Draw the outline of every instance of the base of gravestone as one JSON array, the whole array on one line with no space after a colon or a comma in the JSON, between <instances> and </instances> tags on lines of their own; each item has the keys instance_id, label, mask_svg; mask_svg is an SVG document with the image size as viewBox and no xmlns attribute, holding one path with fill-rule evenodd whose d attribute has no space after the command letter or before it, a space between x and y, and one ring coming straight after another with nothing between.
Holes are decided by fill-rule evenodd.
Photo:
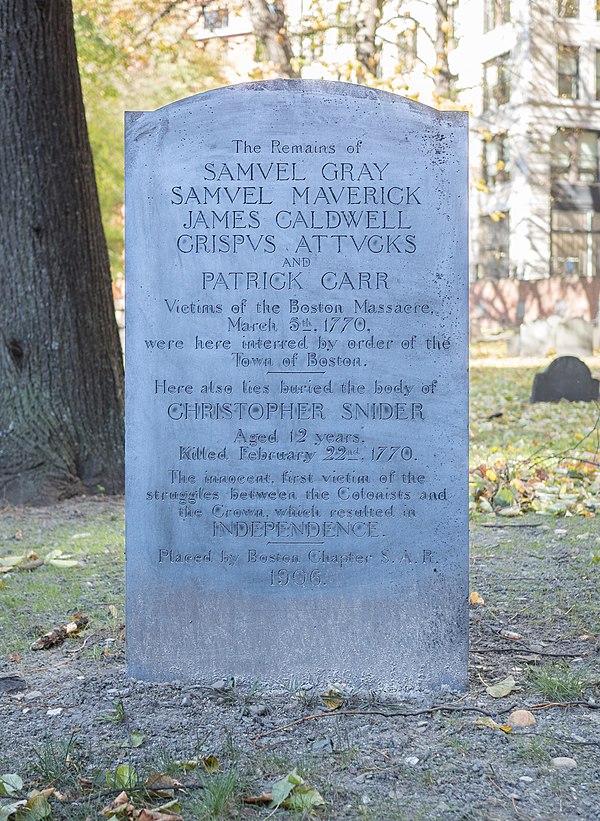
<instances>
[{"instance_id":1,"label":"base of gravestone","mask_svg":"<svg viewBox=\"0 0 600 821\"><path fill-rule=\"evenodd\" d=\"M128 676L138 680L160 682L177 680L209 685L214 681L234 679L239 683L256 681L271 689L309 680L314 686L326 687L333 682L343 683L353 691L387 692L411 697L423 692L464 691L467 687L468 634L467 589L459 599L454 596L462 581L451 576L433 581L425 596L423 589L405 593L401 612L394 596L378 594L375 590L369 597L341 596L323 601L307 598L304 602L296 600L292 609L284 602L264 600L258 603L255 596L240 591L232 603L230 594L213 592L210 598L194 598L184 590L147 589L138 606L130 607L129 628L137 637L136 645L127 649ZM179 622L164 621L159 624L143 606L143 599L149 600L160 595L165 609L176 611L183 597L187 606ZM400 654L396 636L404 636ZM157 658L156 647L164 648Z\"/></svg>"}]
</instances>

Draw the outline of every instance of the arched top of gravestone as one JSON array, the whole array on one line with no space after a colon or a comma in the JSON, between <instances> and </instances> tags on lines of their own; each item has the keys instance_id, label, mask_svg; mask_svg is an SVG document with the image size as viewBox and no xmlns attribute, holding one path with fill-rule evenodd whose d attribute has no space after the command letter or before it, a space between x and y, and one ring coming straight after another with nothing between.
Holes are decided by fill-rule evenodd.
<instances>
[{"instance_id":1,"label":"arched top of gravestone","mask_svg":"<svg viewBox=\"0 0 600 821\"><path fill-rule=\"evenodd\" d=\"M553 360L545 370L535 375L530 399L531 403L540 402L554 402L563 399L570 401L597 401L599 394L599 383L597 379L592 378L591 372L586 363L574 356L562 356Z\"/></svg>"},{"instance_id":2,"label":"arched top of gravestone","mask_svg":"<svg viewBox=\"0 0 600 821\"><path fill-rule=\"evenodd\" d=\"M275 79L265 81L235 84L207 91L172 102L153 111L136 111L126 112L129 122L134 121L143 116L170 115L181 110L187 111L196 106L228 99L232 96L246 96L250 93L268 93L280 95L316 95L368 101L375 103L398 106L405 109L418 116L429 118L446 125L455 125L461 120L466 121L468 114L464 111L440 111L415 100L382 90L345 82L318 80Z\"/></svg>"},{"instance_id":3,"label":"arched top of gravestone","mask_svg":"<svg viewBox=\"0 0 600 821\"><path fill-rule=\"evenodd\" d=\"M558 372L563 372L587 378L591 377L591 371L587 364L580 359L574 356L563 356L555 359L547 366L546 373L551 374Z\"/></svg>"}]
</instances>

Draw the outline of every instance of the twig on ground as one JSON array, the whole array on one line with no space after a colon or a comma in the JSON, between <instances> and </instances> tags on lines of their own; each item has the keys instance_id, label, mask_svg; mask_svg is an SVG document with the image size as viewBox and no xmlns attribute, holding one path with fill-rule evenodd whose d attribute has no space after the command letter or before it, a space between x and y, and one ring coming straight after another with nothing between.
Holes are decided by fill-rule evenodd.
<instances>
[{"instance_id":1,"label":"twig on ground","mask_svg":"<svg viewBox=\"0 0 600 821\"><path fill-rule=\"evenodd\" d=\"M305 716L283 725L268 730L254 737L254 742L266 736L287 730L293 727L311 720L334 717L342 715L349 716L378 716L387 718L400 717L416 717L421 715L432 714L436 712L475 712L489 717L511 711L515 705L500 711L490 712L481 708L476 707L453 705L433 705L433 707L412 711L343 710L339 710L315 713Z\"/></svg>"},{"instance_id":2,"label":"twig on ground","mask_svg":"<svg viewBox=\"0 0 600 821\"><path fill-rule=\"evenodd\" d=\"M582 700L575 700L577 701L561 702L547 702L529 706L525 709L532 710L542 710L562 707L581 706L591 709L600 709L600 704Z\"/></svg>"},{"instance_id":3,"label":"twig on ground","mask_svg":"<svg viewBox=\"0 0 600 821\"><path fill-rule=\"evenodd\" d=\"M586 653L556 653L534 650L526 646L516 646L503 648L497 647L484 647L486 648L471 647L470 653L521 653L526 652L533 655L560 658L582 658L586 656ZM519 644L515 641L515 645Z\"/></svg>"},{"instance_id":4,"label":"twig on ground","mask_svg":"<svg viewBox=\"0 0 600 821\"><path fill-rule=\"evenodd\" d=\"M513 797L504 790L500 786L492 777L488 775L488 779L497 790L507 799L511 800L513 807L513 809L517 817L522 818L527 818L517 808L514 797ZM490 769L495 777L496 774L491 764L490 765Z\"/></svg>"},{"instance_id":5,"label":"twig on ground","mask_svg":"<svg viewBox=\"0 0 600 821\"><path fill-rule=\"evenodd\" d=\"M64 652L66 652L73 655L82 652L85 648L89 639L93 637L94 634L90 634L92 635L86 637L82 643L81 646L75 649L71 650L68 649Z\"/></svg>"}]
</instances>

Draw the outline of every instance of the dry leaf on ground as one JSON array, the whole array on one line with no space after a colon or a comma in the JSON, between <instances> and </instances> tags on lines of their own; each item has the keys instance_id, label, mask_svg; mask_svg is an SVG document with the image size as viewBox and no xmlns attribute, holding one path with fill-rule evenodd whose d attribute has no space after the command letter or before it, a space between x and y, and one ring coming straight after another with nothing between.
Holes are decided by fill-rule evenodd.
<instances>
[{"instance_id":1,"label":"dry leaf on ground","mask_svg":"<svg viewBox=\"0 0 600 821\"><path fill-rule=\"evenodd\" d=\"M494 685L490 685L485 688L487 693L494 698L503 698L512 692L516 686L516 682L512 675Z\"/></svg>"}]
</instances>

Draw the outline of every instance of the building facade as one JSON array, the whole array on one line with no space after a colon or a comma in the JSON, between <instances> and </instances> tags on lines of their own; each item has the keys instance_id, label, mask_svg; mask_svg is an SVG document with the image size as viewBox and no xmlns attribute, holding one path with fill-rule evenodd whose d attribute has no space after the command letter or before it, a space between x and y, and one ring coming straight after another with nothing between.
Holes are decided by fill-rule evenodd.
<instances>
[{"instance_id":1,"label":"building facade","mask_svg":"<svg viewBox=\"0 0 600 821\"><path fill-rule=\"evenodd\" d=\"M377 10L372 22L377 56L369 82L431 105L467 108L471 114L470 166L471 202L470 249L473 316L481 324L511 325L555 313L592 319L597 318L600 283L600 6L599 0L383 0L377 3L360 0L286 0L287 28L299 73L305 78L362 81L357 53L366 7ZM197 37L220 38L228 52L232 82L260 77L253 59L261 56L253 37L246 5L208 4ZM451 91L440 97L439 74L448 68Z\"/></svg>"},{"instance_id":2,"label":"building facade","mask_svg":"<svg viewBox=\"0 0 600 821\"><path fill-rule=\"evenodd\" d=\"M598 314L600 263L600 186L599 163L600 121L600 6L593 0L461 0L457 17L458 46L453 56L461 99L472 111L471 130L471 274L475 316L504 324L514 324L554 313L594 319Z\"/></svg>"}]
</instances>

